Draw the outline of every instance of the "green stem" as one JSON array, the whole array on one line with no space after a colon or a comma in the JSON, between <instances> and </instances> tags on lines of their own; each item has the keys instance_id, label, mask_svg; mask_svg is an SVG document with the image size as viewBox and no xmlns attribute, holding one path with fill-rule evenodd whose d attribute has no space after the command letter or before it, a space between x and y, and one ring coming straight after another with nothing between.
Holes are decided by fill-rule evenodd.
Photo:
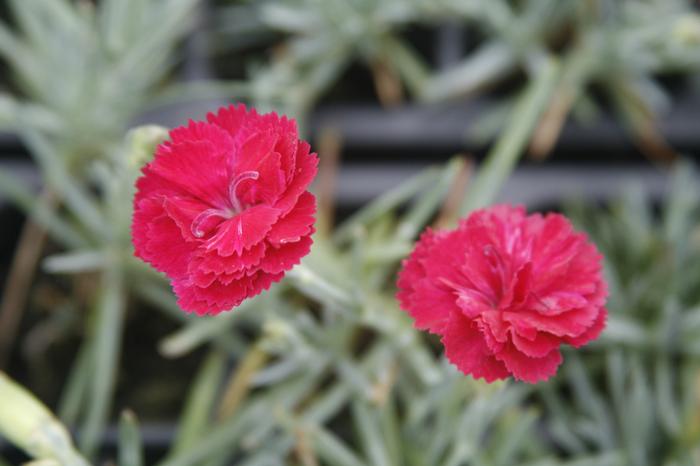
<instances>
[{"instance_id":1,"label":"green stem","mask_svg":"<svg viewBox=\"0 0 700 466\"><path fill-rule=\"evenodd\" d=\"M116 369L118 362L123 315L125 310L125 293L121 271L114 269L108 269L103 276L102 292L97 309L97 319L93 342L92 367L93 378L90 393L90 402L82 432L82 437L80 443L81 450L87 457L93 457L97 450L104 428L109 416L115 381Z\"/></svg>"},{"instance_id":2,"label":"green stem","mask_svg":"<svg viewBox=\"0 0 700 466\"><path fill-rule=\"evenodd\" d=\"M119 466L143 466L143 447L139 425L135 415L131 411L127 410L122 413L119 426L119 439L118 462Z\"/></svg>"},{"instance_id":3,"label":"green stem","mask_svg":"<svg viewBox=\"0 0 700 466\"><path fill-rule=\"evenodd\" d=\"M303 264L299 264L287 274L296 289L307 296L325 303L333 303L344 308L348 308L353 307L356 303L354 299L344 290L336 286L323 278L314 271Z\"/></svg>"},{"instance_id":4,"label":"green stem","mask_svg":"<svg viewBox=\"0 0 700 466\"><path fill-rule=\"evenodd\" d=\"M549 60L539 71L518 102L514 114L495 145L488 154L468 191L460 211L462 216L467 214L473 210L490 204L513 169L518 159L529 140L541 115L546 108L556 85L560 66L553 60Z\"/></svg>"},{"instance_id":5,"label":"green stem","mask_svg":"<svg viewBox=\"0 0 700 466\"><path fill-rule=\"evenodd\" d=\"M54 460L63 465L70 466L88 466L86 461L75 449L67 430L39 400L21 386L0 371L0 435L22 449L34 459Z\"/></svg>"},{"instance_id":6,"label":"green stem","mask_svg":"<svg viewBox=\"0 0 700 466\"><path fill-rule=\"evenodd\" d=\"M72 426L76 424L83 408L85 405L86 394L90 380L92 348L90 342L86 341L82 345L74 362L68 380L62 393L58 408L58 414L60 419L67 425Z\"/></svg>"},{"instance_id":7,"label":"green stem","mask_svg":"<svg viewBox=\"0 0 700 466\"><path fill-rule=\"evenodd\" d=\"M226 359L222 352L213 350L207 357L201 367L191 389L182 415L180 420L176 437L168 458L174 457L187 451L196 445L199 439L203 437L211 421L213 406L223 378Z\"/></svg>"}]
</instances>

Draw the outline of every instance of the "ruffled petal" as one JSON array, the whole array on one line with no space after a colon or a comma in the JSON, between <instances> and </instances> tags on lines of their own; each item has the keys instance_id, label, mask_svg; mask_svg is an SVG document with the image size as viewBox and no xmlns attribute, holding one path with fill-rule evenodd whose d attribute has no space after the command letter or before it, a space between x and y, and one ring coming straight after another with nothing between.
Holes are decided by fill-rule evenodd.
<instances>
[{"instance_id":1,"label":"ruffled petal","mask_svg":"<svg viewBox=\"0 0 700 466\"><path fill-rule=\"evenodd\" d=\"M235 253L240 256L243 251L262 241L270 230L277 219L279 215L279 210L274 208L263 205L259 205L250 208L228 220L224 221L219 225L217 233L210 239L206 242L206 250L211 251L216 250L220 256L229 256Z\"/></svg>"},{"instance_id":2,"label":"ruffled petal","mask_svg":"<svg viewBox=\"0 0 700 466\"><path fill-rule=\"evenodd\" d=\"M450 317L442 339L447 359L462 372L478 379L482 378L488 382L491 382L508 377L508 371L503 363L496 359L491 353L475 323L465 318L459 313L453 313Z\"/></svg>"},{"instance_id":3,"label":"ruffled petal","mask_svg":"<svg viewBox=\"0 0 700 466\"><path fill-rule=\"evenodd\" d=\"M228 205L227 191L230 178L229 171L225 161L226 154L209 141L184 141L178 144L170 145L166 149L159 150L149 169L161 177L213 207L224 207Z\"/></svg>"},{"instance_id":4,"label":"ruffled petal","mask_svg":"<svg viewBox=\"0 0 700 466\"><path fill-rule=\"evenodd\" d=\"M496 355L497 359L502 362L515 379L530 383L535 383L547 380L556 373L558 367L561 363L563 359L559 349L553 349L543 357L531 357L518 350L514 345L509 345L502 351Z\"/></svg>"},{"instance_id":5,"label":"ruffled petal","mask_svg":"<svg viewBox=\"0 0 700 466\"><path fill-rule=\"evenodd\" d=\"M226 284L216 281L206 287L198 287L189 280L175 280L172 285L178 300L178 305L185 310L201 315L213 315L236 307L245 299L256 295L269 288L272 283L280 280L283 274L275 275L259 272L253 275L244 277Z\"/></svg>"},{"instance_id":6,"label":"ruffled petal","mask_svg":"<svg viewBox=\"0 0 700 466\"><path fill-rule=\"evenodd\" d=\"M172 219L167 215L158 201L153 199L145 199L139 203L135 212L132 230L136 255L152 265L158 270L174 277L182 276L186 273L188 262L195 249L195 245L183 240L180 230Z\"/></svg>"},{"instance_id":7,"label":"ruffled petal","mask_svg":"<svg viewBox=\"0 0 700 466\"><path fill-rule=\"evenodd\" d=\"M302 257L309 253L313 241L310 236L305 236L297 241L281 244L277 246L273 245L269 245L266 250L265 255L259 266L263 271L274 274L289 270L295 265L300 262Z\"/></svg>"},{"instance_id":8,"label":"ruffled petal","mask_svg":"<svg viewBox=\"0 0 700 466\"><path fill-rule=\"evenodd\" d=\"M298 241L303 237L309 235L312 230L315 219L316 207L315 197L310 192L305 192L300 196L296 206L274 224L267 238L270 243L276 246L286 243Z\"/></svg>"},{"instance_id":9,"label":"ruffled petal","mask_svg":"<svg viewBox=\"0 0 700 466\"><path fill-rule=\"evenodd\" d=\"M454 230L435 235L428 229L399 273L397 296L401 306L414 320L415 326L442 335L447 357L465 373L490 378L509 373L518 379L530 382L542 381L554 374L561 361L560 345L567 344L577 347L597 337L605 326L607 287L602 276L602 257L584 234L575 232L569 221L559 214L527 215L524 208L501 205L475 211Z\"/></svg>"},{"instance_id":10,"label":"ruffled petal","mask_svg":"<svg viewBox=\"0 0 700 466\"><path fill-rule=\"evenodd\" d=\"M207 122L190 122L185 126L173 129L168 140L159 145L153 161L142 169L142 175L137 181L132 229L135 254L167 274L171 280L180 306L188 312L213 314L230 309L267 288L310 251L316 200L307 190L316 172L317 158L306 143L299 141L296 122L274 113L260 114L241 105L234 105L207 115Z\"/></svg>"},{"instance_id":11,"label":"ruffled petal","mask_svg":"<svg viewBox=\"0 0 700 466\"><path fill-rule=\"evenodd\" d=\"M574 337L566 337L564 341L570 345L578 348L597 338L605 327L607 320L608 312L606 308L601 308L593 324L584 332L578 336Z\"/></svg>"},{"instance_id":12,"label":"ruffled petal","mask_svg":"<svg viewBox=\"0 0 700 466\"><path fill-rule=\"evenodd\" d=\"M503 319L513 325L517 332L521 334L525 334L533 330L546 332L558 336L576 337L584 332L592 325L598 314L598 308L592 307L572 310L555 315L545 315L538 312L526 310L515 312L509 311L503 312Z\"/></svg>"},{"instance_id":13,"label":"ruffled petal","mask_svg":"<svg viewBox=\"0 0 700 466\"><path fill-rule=\"evenodd\" d=\"M244 252L242 255L234 254L227 256L222 256L214 251L207 252L199 250L188 265L188 271L191 276L193 281L197 286L204 287L208 286L215 280L229 281L232 279L245 275L247 271L258 269L261 261L265 255L267 247L265 242L260 242Z\"/></svg>"},{"instance_id":14,"label":"ruffled petal","mask_svg":"<svg viewBox=\"0 0 700 466\"><path fill-rule=\"evenodd\" d=\"M207 121L223 129L234 138L236 138L241 129L249 119L249 114L245 104L238 104L220 108L216 113L208 113L206 117Z\"/></svg>"},{"instance_id":15,"label":"ruffled petal","mask_svg":"<svg viewBox=\"0 0 700 466\"><path fill-rule=\"evenodd\" d=\"M417 328L429 330L434 333L440 332L447 323L451 311L458 311L454 290L437 276L432 276L428 279L425 263L432 253L434 246L445 239L445 234L427 229L422 235L413 252L409 258L404 260L402 269L399 275L397 298L402 308L408 312L414 320L414 324Z\"/></svg>"},{"instance_id":16,"label":"ruffled petal","mask_svg":"<svg viewBox=\"0 0 700 466\"><path fill-rule=\"evenodd\" d=\"M318 158L315 153L310 153L310 146L305 141L299 141L295 159L296 165L292 177L287 186L286 190L275 204L275 206L284 212L289 211L296 203L301 194L306 191L311 182L316 177L318 162Z\"/></svg>"}]
</instances>

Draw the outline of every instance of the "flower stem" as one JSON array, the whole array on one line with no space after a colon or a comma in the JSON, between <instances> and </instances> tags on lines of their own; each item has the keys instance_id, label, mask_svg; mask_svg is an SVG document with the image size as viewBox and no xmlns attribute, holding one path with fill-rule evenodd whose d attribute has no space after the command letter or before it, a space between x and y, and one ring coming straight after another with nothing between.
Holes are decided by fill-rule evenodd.
<instances>
[{"instance_id":1,"label":"flower stem","mask_svg":"<svg viewBox=\"0 0 700 466\"><path fill-rule=\"evenodd\" d=\"M350 295L345 291L327 281L311 269L303 264L299 264L287 274L296 288L305 295L323 302L327 302L334 303L343 307L353 307L354 301Z\"/></svg>"},{"instance_id":2,"label":"flower stem","mask_svg":"<svg viewBox=\"0 0 700 466\"><path fill-rule=\"evenodd\" d=\"M40 401L6 375L0 371L0 400L2 400L0 412L0 434L20 448L35 459L54 460L59 464L70 466L88 466L87 462L75 449L67 430Z\"/></svg>"},{"instance_id":3,"label":"flower stem","mask_svg":"<svg viewBox=\"0 0 700 466\"><path fill-rule=\"evenodd\" d=\"M92 345L94 351L92 357L92 370L94 375L89 395L90 400L80 442L81 451L89 458L94 456L97 452L104 428L109 416L121 343L121 337L125 307L125 292L123 288L123 277L121 271L114 269L108 269L103 277L102 289L96 310L97 318Z\"/></svg>"},{"instance_id":4,"label":"flower stem","mask_svg":"<svg viewBox=\"0 0 700 466\"><path fill-rule=\"evenodd\" d=\"M501 136L488 154L485 160L479 169L461 207L461 215L464 216L473 210L487 205L493 202L496 195L508 176L509 176L535 128L540 117L547 106L556 85L560 67L555 60L550 59L541 68L520 99L511 118Z\"/></svg>"}]
</instances>

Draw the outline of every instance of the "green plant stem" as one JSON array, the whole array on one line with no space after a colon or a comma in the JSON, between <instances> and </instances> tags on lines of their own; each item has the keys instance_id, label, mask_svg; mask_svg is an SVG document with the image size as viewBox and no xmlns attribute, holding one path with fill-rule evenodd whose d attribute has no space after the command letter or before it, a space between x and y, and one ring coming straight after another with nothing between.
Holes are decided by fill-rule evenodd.
<instances>
[{"instance_id":1,"label":"green plant stem","mask_svg":"<svg viewBox=\"0 0 700 466\"><path fill-rule=\"evenodd\" d=\"M30 216L39 224L45 227L53 239L68 247L77 248L85 245L87 241L74 227L57 214L55 206L41 199L36 197L32 191L14 175L5 170L0 170L0 192L6 196L23 211Z\"/></svg>"},{"instance_id":2,"label":"green plant stem","mask_svg":"<svg viewBox=\"0 0 700 466\"><path fill-rule=\"evenodd\" d=\"M110 268L104 273L101 294L96 310L97 317L95 329L93 336L92 372L93 376L90 394L90 400L80 442L81 451L88 457L93 457L97 451L105 425L109 416L116 375L125 307L125 294L122 272L115 268Z\"/></svg>"},{"instance_id":3,"label":"green plant stem","mask_svg":"<svg viewBox=\"0 0 700 466\"><path fill-rule=\"evenodd\" d=\"M460 210L462 217L473 210L490 204L515 166L538 122L539 118L547 106L551 95L556 85L560 67L556 61L550 59L543 66L525 91L518 103L511 119L493 148L489 152L485 161L479 169L468 191Z\"/></svg>"},{"instance_id":4,"label":"green plant stem","mask_svg":"<svg viewBox=\"0 0 700 466\"><path fill-rule=\"evenodd\" d=\"M302 293L314 299L327 303L332 303L344 308L350 308L357 304L350 294L321 277L321 276L304 264L300 264L290 271L287 275L294 286Z\"/></svg>"},{"instance_id":5,"label":"green plant stem","mask_svg":"<svg viewBox=\"0 0 700 466\"><path fill-rule=\"evenodd\" d=\"M62 393L58 408L58 415L63 422L70 426L75 425L81 412L85 404L86 394L89 384L91 368L92 368L91 360L92 352L90 341L84 341L75 359L69 376Z\"/></svg>"},{"instance_id":6,"label":"green plant stem","mask_svg":"<svg viewBox=\"0 0 700 466\"><path fill-rule=\"evenodd\" d=\"M122 413L119 426L119 466L143 466L143 446L138 422L135 415L131 411L127 410Z\"/></svg>"},{"instance_id":7,"label":"green plant stem","mask_svg":"<svg viewBox=\"0 0 700 466\"><path fill-rule=\"evenodd\" d=\"M0 371L0 400L2 400L0 411L0 435L16 445L35 459L53 460L64 466L87 466L87 462L75 449L67 430L40 401L25 389Z\"/></svg>"},{"instance_id":8,"label":"green plant stem","mask_svg":"<svg viewBox=\"0 0 700 466\"><path fill-rule=\"evenodd\" d=\"M164 355L168 357L179 357L189 353L200 346L208 342L216 339L231 331L236 322L240 321L242 314L254 304L255 300L249 300L244 302L237 308L233 311L216 316L202 318L189 322L177 331L163 339L159 344L159 351ZM241 351L244 345L237 345ZM239 342L230 342L231 346Z\"/></svg>"},{"instance_id":9,"label":"green plant stem","mask_svg":"<svg viewBox=\"0 0 700 466\"><path fill-rule=\"evenodd\" d=\"M207 357L202 365L190 391L189 396L179 423L177 434L169 457L173 457L183 453L193 446L204 433L211 419L214 403L222 381L224 373L225 356L222 352L214 350Z\"/></svg>"},{"instance_id":10,"label":"green plant stem","mask_svg":"<svg viewBox=\"0 0 700 466\"><path fill-rule=\"evenodd\" d=\"M240 404L244 401L250 390L252 379L268 360L269 356L263 347L262 342L258 340L258 343L254 344L249 351L239 363L235 371L231 376L223 393L218 409L218 416L220 422L233 416Z\"/></svg>"},{"instance_id":11,"label":"green plant stem","mask_svg":"<svg viewBox=\"0 0 700 466\"><path fill-rule=\"evenodd\" d=\"M402 183L398 186L386 192L364 207L341 224L336 230L334 236L335 241L340 242L346 241L352 238L355 230L380 217L410 199L417 194L428 187L437 182L439 175L439 169L434 167L418 174Z\"/></svg>"}]
</instances>

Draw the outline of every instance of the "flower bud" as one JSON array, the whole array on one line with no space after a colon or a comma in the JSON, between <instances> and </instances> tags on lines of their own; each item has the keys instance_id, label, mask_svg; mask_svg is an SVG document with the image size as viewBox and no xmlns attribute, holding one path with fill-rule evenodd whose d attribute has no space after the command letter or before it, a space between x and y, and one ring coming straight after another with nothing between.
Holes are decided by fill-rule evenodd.
<instances>
[{"instance_id":1,"label":"flower bud","mask_svg":"<svg viewBox=\"0 0 700 466\"><path fill-rule=\"evenodd\" d=\"M0 371L0 434L14 444L36 459L43 460L55 460L60 464L79 466L88 464L75 449L67 430L40 401L6 375Z\"/></svg>"},{"instance_id":2,"label":"flower bud","mask_svg":"<svg viewBox=\"0 0 700 466\"><path fill-rule=\"evenodd\" d=\"M672 32L673 37L684 46L700 45L700 15L694 14L690 14L684 16L677 21Z\"/></svg>"},{"instance_id":3,"label":"flower bud","mask_svg":"<svg viewBox=\"0 0 700 466\"><path fill-rule=\"evenodd\" d=\"M130 167L138 169L153 159L156 147L168 137L168 129L157 125L147 125L134 128L127 133L125 146L126 150L128 164Z\"/></svg>"}]
</instances>

